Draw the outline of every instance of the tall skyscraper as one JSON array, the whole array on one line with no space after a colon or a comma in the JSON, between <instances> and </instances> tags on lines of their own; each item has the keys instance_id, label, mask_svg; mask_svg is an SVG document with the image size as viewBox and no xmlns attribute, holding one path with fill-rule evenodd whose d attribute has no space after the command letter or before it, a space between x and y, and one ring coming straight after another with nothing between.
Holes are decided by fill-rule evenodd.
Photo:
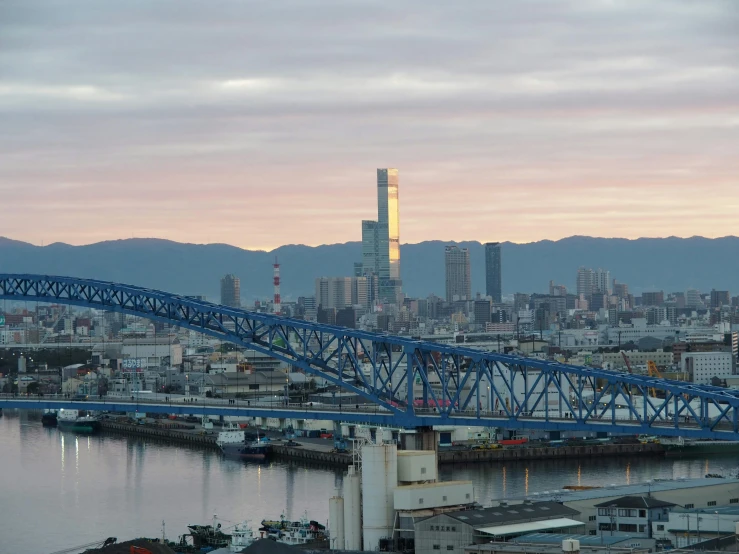
<instances>
[{"instance_id":1,"label":"tall skyscraper","mask_svg":"<svg viewBox=\"0 0 739 554\"><path fill-rule=\"evenodd\" d=\"M610 294L611 289L610 276L610 272L599 268L596 270L594 275L593 292L597 291L601 293L606 295Z\"/></svg>"},{"instance_id":2,"label":"tall skyscraper","mask_svg":"<svg viewBox=\"0 0 739 554\"><path fill-rule=\"evenodd\" d=\"M238 308L241 306L240 301L240 279L232 274L226 274L221 280L221 305Z\"/></svg>"},{"instance_id":3,"label":"tall skyscraper","mask_svg":"<svg viewBox=\"0 0 739 554\"><path fill-rule=\"evenodd\" d=\"M502 303L502 269L501 248L500 243L495 242L485 243L485 258L486 280L486 295L492 297L494 303Z\"/></svg>"},{"instance_id":4,"label":"tall skyscraper","mask_svg":"<svg viewBox=\"0 0 739 554\"><path fill-rule=\"evenodd\" d=\"M471 300L471 273L469 251L465 248L461 249L456 246L446 246L445 251L446 295L447 302L458 300Z\"/></svg>"},{"instance_id":5,"label":"tall skyscraper","mask_svg":"<svg viewBox=\"0 0 739 554\"><path fill-rule=\"evenodd\" d=\"M377 169L378 220L374 221L362 220L362 260L364 275L373 273L379 277L379 292L380 300L387 303L396 303L401 289L400 270L399 229L399 192L398 170L393 168Z\"/></svg>"},{"instance_id":6,"label":"tall skyscraper","mask_svg":"<svg viewBox=\"0 0 739 554\"><path fill-rule=\"evenodd\" d=\"M577 275L577 296L584 295L586 299L591 295L594 289L595 277L593 270L589 268L579 267Z\"/></svg>"}]
</instances>

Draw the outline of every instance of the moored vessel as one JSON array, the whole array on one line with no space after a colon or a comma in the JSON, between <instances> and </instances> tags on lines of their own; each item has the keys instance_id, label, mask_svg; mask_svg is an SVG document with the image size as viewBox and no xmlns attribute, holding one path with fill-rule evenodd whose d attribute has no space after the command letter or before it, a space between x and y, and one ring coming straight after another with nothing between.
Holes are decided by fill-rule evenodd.
<instances>
[{"instance_id":1,"label":"moored vessel","mask_svg":"<svg viewBox=\"0 0 739 554\"><path fill-rule=\"evenodd\" d=\"M659 442L664 447L666 457L683 457L709 455L732 454L739 453L739 441L709 440L686 440L680 438L674 441L670 441L664 439Z\"/></svg>"},{"instance_id":2,"label":"moored vessel","mask_svg":"<svg viewBox=\"0 0 739 554\"><path fill-rule=\"evenodd\" d=\"M101 424L98 418L82 410L74 410L60 409L57 415L57 426L62 430L66 430L83 433L95 433L101 429Z\"/></svg>"},{"instance_id":3,"label":"moored vessel","mask_svg":"<svg viewBox=\"0 0 739 554\"><path fill-rule=\"evenodd\" d=\"M57 426L57 410L49 409L45 409L42 415L41 421L43 426L49 427L53 427Z\"/></svg>"},{"instance_id":4,"label":"moored vessel","mask_svg":"<svg viewBox=\"0 0 739 554\"><path fill-rule=\"evenodd\" d=\"M248 436L244 431L239 429L234 426L229 426L219 433L216 442L217 445L226 456L259 461L266 459L269 451L269 446L267 442L260 440L257 432L256 438Z\"/></svg>"},{"instance_id":5,"label":"moored vessel","mask_svg":"<svg viewBox=\"0 0 739 554\"><path fill-rule=\"evenodd\" d=\"M280 543L291 545L312 545L319 546L328 541L328 534L324 525L312 520L308 520L307 513L298 521L289 521L283 513L278 520L262 520L262 526L259 530L261 538L268 538Z\"/></svg>"}]
</instances>

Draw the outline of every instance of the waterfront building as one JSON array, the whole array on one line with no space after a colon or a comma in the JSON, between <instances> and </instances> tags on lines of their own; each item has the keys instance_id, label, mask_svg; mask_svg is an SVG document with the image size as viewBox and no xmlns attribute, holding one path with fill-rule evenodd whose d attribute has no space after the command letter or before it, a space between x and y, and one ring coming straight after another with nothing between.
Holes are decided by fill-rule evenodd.
<instances>
[{"instance_id":1,"label":"waterfront building","mask_svg":"<svg viewBox=\"0 0 739 554\"><path fill-rule=\"evenodd\" d=\"M491 297L494 303L502 303L502 268L501 245L497 242L490 242L485 244L485 261L486 283L486 295Z\"/></svg>"},{"instance_id":2,"label":"waterfront building","mask_svg":"<svg viewBox=\"0 0 739 554\"><path fill-rule=\"evenodd\" d=\"M220 297L221 305L237 308L241 307L240 298L240 279L232 274L228 274L221 278L221 293Z\"/></svg>"},{"instance_id":3,"label":"waterfront building","mask_svg":"<svg viewBox=\"0 0 739 554\"><path fill-rule=\"evenodd\" d=\"M734 371L734 363L735 359L731 351L725 352L686 352L681 355L681 372L691 376L693 384L712 385L714 379L723 380L733 375Z\"/></svg>"},{"instance_id":4,"label":"waterfront building","mask_svg":"<svg viewBox=\"0 0 739 554\"><path fill-rule=\"evenodd\" d=\"M596 519L598 533L607 533L612 536L625 535L647 537L652 537L652 522L666 522L669 518L670 509L676 504L657 499L650 496L626 496L607 501L594 505L598 509Z\"/></svg>"},{"instance_id":5,"label":"waterfront building","mask_svg":"<svg viewBox=\"0 0 739 554\"><path fill-rule=\"evenodd\" d=\"M466 247L461 249L454 245L445 247L446 300L447 302L451 302L459 300L471 300L471 272L469 251Z\"/></svg>"}]
</instances>

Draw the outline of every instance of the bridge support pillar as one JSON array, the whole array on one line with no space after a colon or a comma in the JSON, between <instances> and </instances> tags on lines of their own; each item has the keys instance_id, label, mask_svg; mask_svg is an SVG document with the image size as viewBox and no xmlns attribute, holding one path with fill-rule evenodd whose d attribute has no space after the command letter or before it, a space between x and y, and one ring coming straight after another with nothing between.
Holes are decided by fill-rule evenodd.
<instances>
[{"instance_id":1,"label":"bridge support pillar","mask_svg":"<svg viewBox=\"0 0 739 554\"><path fill-rule=\"evenodd\" d=\"M438 452L438 433L430 427L417 427L415 433L400 433L401 440L400 447L403 450L426 450Z\"/></svg>"}]
</instances>

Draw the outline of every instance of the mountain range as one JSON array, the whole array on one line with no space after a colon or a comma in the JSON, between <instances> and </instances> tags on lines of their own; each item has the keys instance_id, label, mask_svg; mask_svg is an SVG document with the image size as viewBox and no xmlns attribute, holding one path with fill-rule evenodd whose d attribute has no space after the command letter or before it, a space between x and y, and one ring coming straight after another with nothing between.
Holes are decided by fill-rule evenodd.
<instances>
[{"instance_id":1,"label":"mountain range","mask_svg":"<svg viewBox=\"0 0 739 554\"><path fill-rule=\"evenodd\" d=\"M314 293L314 278L321 276L349 276L353 274L353 262L361 260L361 242L351 242L318 246L286 245L269 252L247 250L224 244L190 244L158 239L124 239L79 246L61 243L39 246L0 237L0 273L32 273L95 278L190 295L206 295L210 301L219 301L221 275L232 272L241 279L242 299L271 298L273 264L276 257L281 265L282 296L286 301ZM574 290L577 269L581 266L611 270L611 277L628 284L633 294L651 290L678 291L695 288L705 292L715 289L739 292L739 237L732 236L713 239L694 237L641 238L636 240L575 236L555 241L546 240L524 244L502 243L503 295L519 292L547 292L549 279ZM473 293L485 291L484 248L480 242L429 241L401 246L401 267L404 292L410 296L445 295L444 246L453 244L470 249Z\"/></svg>"}]
</instances>

